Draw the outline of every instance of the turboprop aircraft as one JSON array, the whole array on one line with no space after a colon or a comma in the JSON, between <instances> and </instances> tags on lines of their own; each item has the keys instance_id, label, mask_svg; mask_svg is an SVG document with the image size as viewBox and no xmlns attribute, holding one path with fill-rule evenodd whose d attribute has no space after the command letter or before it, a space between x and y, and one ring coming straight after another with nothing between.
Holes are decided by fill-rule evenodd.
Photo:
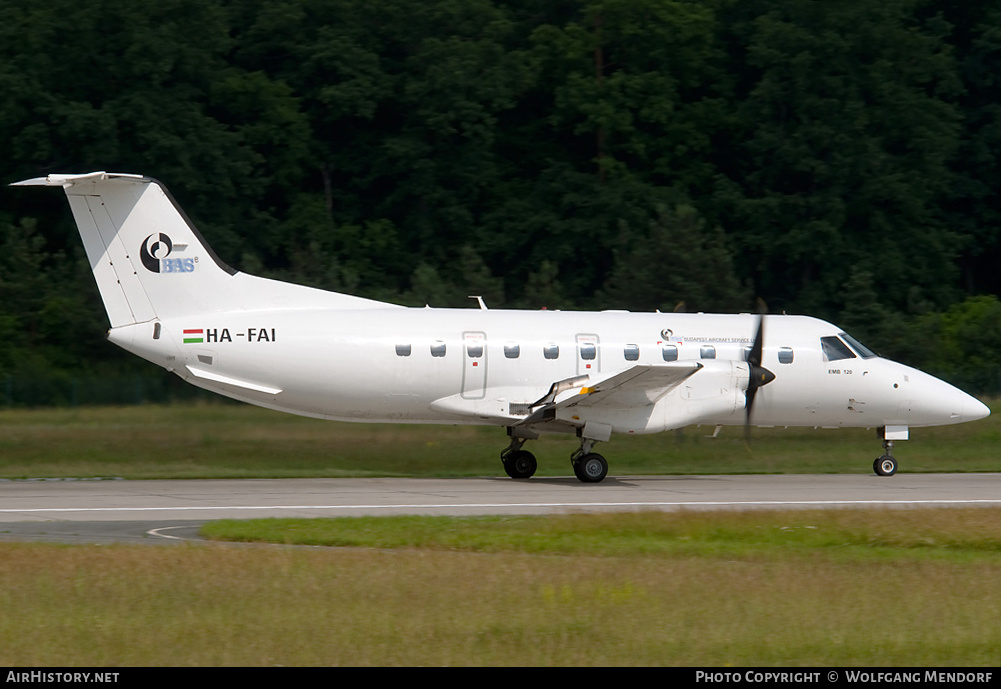
<instances>
[{"instance_id":1,"label":"turboprop aircraft","mask_svg":"<svg viewBox=\"0 0 1001 689\"><path fill-rule=\"evenodd\" d=\"M923 372L879 357L833 324L803 316L489 310L481 299L477 309L408 308L248 275L228 267L214 253L161 183L140 175L96 172L87 174L56 174L19 182L13 186L59 186L66 194L110 320L108 340L200 387L259 406L312 417L350 421L493 425L506 428L510 442L500 455L507 475L521 479L533 476L538 464L523 443L549 431L575 434L581 441L570 462L582 482L599 482L607 475L608 462L592 448L615 434L647 434L694 424L878 428L886 452L872 464L877 475L888 476L898 471L892 443L908 438L909 428L966 422L988 416L989 408L971 396Z\"/></svg>"}]
</instances>

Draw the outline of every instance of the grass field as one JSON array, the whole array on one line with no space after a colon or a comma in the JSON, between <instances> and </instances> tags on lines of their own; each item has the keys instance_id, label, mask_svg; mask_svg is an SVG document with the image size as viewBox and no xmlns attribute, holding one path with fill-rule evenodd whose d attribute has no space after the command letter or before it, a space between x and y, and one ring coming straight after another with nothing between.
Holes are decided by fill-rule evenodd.
<instances>
[{"instance_id":1,"label":"grass field","mask_svg":"<svg viewBox=\"0 0 1001 689\"><path fill-rule=\"evenodd\" d=\"M0 664L10 666L133 665L256 666L282 665L795 666L997 666L1001 657L1001 509L932 510L720 513L657 513L461 519L437 518L309 520L277 535L279 541L310 529L312 539L355 547L235 546L152 547L148 546L61 547L9 543L0 548ZM229 524L221 530L260 531L261 525Z\"/></svg>"},{"instance_id":2,"label":"grass field","mask_svg":"<svg viewBox=\"0 0 1001 689\"><path fill-rule=\"evenodd\" d=\"M170 547L0 543L0 666L532 665L845 666L1001 666L1001 508L936 509L647 513L458 519L429 517L211 522L204 531L214 538L282 544L223 544ZM309 420L226 403L201 405L0 412L0 478L119 476L129 478L499 475L504 434L493 428L349 425ZM712 429L691 428L678 433L620 439L602 446L615 474L868 472L880 446L872 430L757 429L749 451L739 429L725 429L721 438L706 438ZM1000 471L998 414L970 425L916 430L897 451L902 471ZM573 438L556 436L532 443L543 475L568 475Z\"/></svg>"},{"instance_id":3,"label":"grass field","mask_svg":"<svg viewBox=\"0 0 1001 689\"><path fill-rule=\"evenodd\" d=\"M441 477L503 475L498 453L508 444L503 429L492 427L349 424L314 420L237 404L206 403L190 405L0 411L0 478L117 476L127 478L184 478L406 476ZM750 447L744 444L742 428L728 427L714 440L710 427L692 427L679 431L647 436L617 437L598 447L609 461L611 475L646 474L781 473L870 473L872 460L883 451L873 429L755 429ZM996 413L984 420L963 425L911 430L911 441L898 443L896 451L903 472L1001 471L1001 415ZM573 436L551 435L527 445L539 458L539 475L570 475L569 454L578 446Z\"/></svg>"}]
</instances>

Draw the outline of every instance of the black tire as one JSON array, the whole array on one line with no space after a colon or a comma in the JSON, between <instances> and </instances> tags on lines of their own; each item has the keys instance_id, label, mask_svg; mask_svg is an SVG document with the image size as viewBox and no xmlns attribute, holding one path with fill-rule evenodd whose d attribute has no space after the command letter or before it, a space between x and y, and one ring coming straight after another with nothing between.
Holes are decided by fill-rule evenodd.
<instances>
[{"instance_id":1,"label":"black tire","mask_svg":"<svg viewBox=\"0 0 1001 689\"><path fill-rule=\"evenodd\" d=\"M875 473L880 476L892 476L896 473L898 468L897 461L891 455L885 455L876 459L873 464L873 468Z\"/></svg>"},{"instance_id":2,"label":"black tire","mask_svg":"<svg viewBox=\"0 0 1001 689\"><path fill-rule=\"evenodd\" d=\"M534 475L537 469L537 461L535 457L531 452L524 450L518 450L505 459L503 463L505 470L509 477L516 479L527 479Z\"/></svg>"},{"instance_id":3,"label":"black tire","mask_svg":"<svg viewBox=\"0 0 1001 689\"><path fill-rule=\"evenodd\" d=\"M590 453L580 457L574 465L575 474L580 481L587 483L597 483L601 481L606 477L608 469L607 463L604 457L596 453Z\"/></svg>"}]
</instances>

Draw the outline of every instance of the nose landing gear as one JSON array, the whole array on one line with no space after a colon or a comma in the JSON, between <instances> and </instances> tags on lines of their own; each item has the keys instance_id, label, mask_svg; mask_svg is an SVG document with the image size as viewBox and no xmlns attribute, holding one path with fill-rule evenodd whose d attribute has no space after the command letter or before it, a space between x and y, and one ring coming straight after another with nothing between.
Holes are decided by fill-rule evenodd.
<instances>
[{"instance_id":1,"label":"nose landing gear","mask_svg":"<svg viewBox=\"0 0 1001 689\"><path fill-rule=\"evenodd\" d=\"M892 440L884 439L883 444L885 450L885 454L874 460L873 467L875 473L879 476L892 476L897 472L898 466L897 460L891 454L894 443Z\"/></svg>"}]
</instances>

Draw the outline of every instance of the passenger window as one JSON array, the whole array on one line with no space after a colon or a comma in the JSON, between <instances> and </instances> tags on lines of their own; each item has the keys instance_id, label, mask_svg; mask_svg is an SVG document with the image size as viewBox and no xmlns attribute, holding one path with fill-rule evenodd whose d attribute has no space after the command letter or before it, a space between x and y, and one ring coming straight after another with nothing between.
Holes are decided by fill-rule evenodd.
<instances>
[{"instance_id":1,"label":"passenger window","mask_svg":"<svg viewBox=\"0 0 1001 689\"><path fill-rule=\"evenodd\" d=\"M794 357L793 349L789 347L781 347L778 353L778 360L780 364L789 364L793 363Z\"/></svg>"},{"instance_id":2,"label":"passenger window","mask_svg":"<svg viewBox=\"0 0 1001 689\"><path fill-rule=\"evenodd\" d=\"M444 357L446 353L446 344L441 341L436 341L431 344L431 355L434 357Z\"/></svg>"},{"instance_id":3,"label":"passenger window","mask_svg":"<svg viewBox=\"0 0 1001 689\"><path fill-rule=\"evenodd\" d=\"M396 352L397 356L406 357L411 356L412 346L409 344L396 344Z\"/></svg>"},{"instance_id":4,"label":"passenger window","mask_svg":"<svg viewBox=\"0 0 1001 689\"><path fill-rule=\"evenodd\" d=\"M847 359L856 358L856 356L846 344L837 337L833 336L821 337L821 343L825 361L835 361Z\"/></svg>"},{"instance_id":5,"label":"passenger window","mask_svg":"<svg viewBox=\"0 0 1001 689\"><path fill-rule=\"evenodd\" d=\"M716 351L714 346L708 345L703 345L700 349L700 358L705 359L716 359Z\"/></svg>"},{"instance_id":6,"label":"passenger window","mask_svg":"<svg viewBox=\"0 0 1001 689\"><path fill-rule=\"evenodd\" d=\"M504 346L504 353L506 358L513 359L519 358L520 354L520 344L509 343Z\"/></svg>"},{"instance_id":7,"label":"passenger window","mask_svg":"<svg viewBox=\"0 0 1001 689\"><path fill-rule=\"evenodd\" d=\"M744 361L748 361L752 351L753 347L754 346L745 346L743 349L743 359Z\"/></svg>"},{"instance_id":8,"label":"passenger window","mask_svg":"<svg viewBox=\"0 0 1001 689\"><path fill-rule=\"evenodd\" d=\"M544 348L544 355L546 359L557 359L559 355L559 346L553 343L549 343Z\"/></svg>"},{"instance_id":9,"label":"passenger window","mask_svg":"<svg viewBox=\"0 0 1001 689\"><path fill-rule=\"evenodd\" d=\"M467 354L469 358L481 358L483 355L483 346L480 344L467 344Z\"/></svg>"},{"instance_id":10,"label":"passenger window","mask_svg":"<svg viewBox=\"0 0 1001 689\"><path fill-rule=\"evenodd\" d=\"M596 359L596 346L592 343L582 343L580 346L580 356L582 360L592 360Z\"/></svg>"},{"instance_id":11,"label":"passenger window","mask_svg":"<svg viewBox=\"0 0 1001 689\"><path fill-rule=\"evenodd\" d=\"M662 355L664 361L678 361L678 347L675 345L664 345L662 349Z\"/></svg>"},{"instance_id":12,"label":"passenger window","mask_svg":"<svg viewBox=\"0 0 1001 689\"><path fill-rule=\"evenodd\" d=\"M624 350L624 354L625 360L630 361L634 361L638 360L640 351L638 345L632 344L626 344Z\"/></svg>"}]
</instances>

